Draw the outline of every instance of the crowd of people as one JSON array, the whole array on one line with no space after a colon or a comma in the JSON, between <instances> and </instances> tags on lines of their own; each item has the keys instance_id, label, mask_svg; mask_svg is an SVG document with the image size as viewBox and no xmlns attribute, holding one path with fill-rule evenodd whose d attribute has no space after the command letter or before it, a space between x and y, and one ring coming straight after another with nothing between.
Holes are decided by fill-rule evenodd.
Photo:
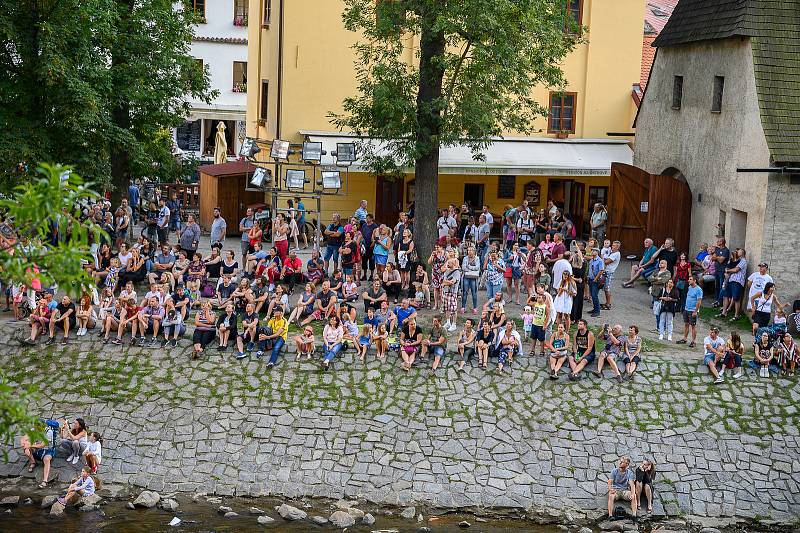
<instances>
[{"instance_id":1,"label":"crowd of people","mask_svg":"<svg viewBox=\"0 0 800 533\"><path fill-rule=\"evenodd\" d=\"M705 294L713 291L720 316L735 319L752 308L754 342L751 366L794 373L798 355L790 336L786 338L786 304L780 303L766 263L748 277L745 250L729 251L721 238L713 248L704 244L691 261L669 238L659 247L646 238L642 257L622 282L617 274L622 260L622 242L605 239L606 210L598 203L590 217L590 238L580 239L574 224L551 202L539 212L522 202L518 207L507 205L501 215L492 215L489 205L475 211L467 204L442 209L436 223L438 237L429 256L421 258L414 241L413 204L393 227L376 223L364 200L349 218L335 213L322 230L324 242L305 263L298 257L300 227L305 226L305 209L299 197L277 213L267 233L251 208L238 223L237 246L227 243L228 225L219 207L214 209L209 238L210 251L205 257L199 249L203 236L192 214L183 217L179 200L158 198L145 210L134 209L136 198L125 199L115 211L106 199L86 209L86 215L105 229L85 267L94 281L75 302L69 295L12 285L8 295L16 306L30 294L30 333L22 342L33 345L42 337L47 344L92 334L108 343L171 348L191 330L192 355L197 358L215 342L217 352L233 350L236 358L266 357L268 369L280 362L287 345L295 345L298 358L319 354L322 369L331 369L342 350L352 347L363 361L373 346L379 359L397 352L399 367L406 371L429 361L434 373L449 352L456 356L459 371L475 358L478 367L504 372L525 352L549 358L549 377L558 380L563 368L573 381L589 371L600 377L607 368L619 382L633 377L643 359L639 324L610 324L592 331L584 317L584 301L592 305L587 314L594 319L613 309L615 290L647 284L659 339L696 346L697 320ZM712 330L704 342L705 361L717 383L723 380L726 368L739 378L745 354L741 339L725 341ZM427 332L418 321L417 310L430 308L436 316ZM674 332L674 314L683 317L683 335ZM144 228L138 237L133 229L139 212ZM455 351L448 351L448 335L455 337ZM769 350L758 344L766 331ZM486 290L486 302L479 306L480 290Z\"/></svg>"}]
</instances>

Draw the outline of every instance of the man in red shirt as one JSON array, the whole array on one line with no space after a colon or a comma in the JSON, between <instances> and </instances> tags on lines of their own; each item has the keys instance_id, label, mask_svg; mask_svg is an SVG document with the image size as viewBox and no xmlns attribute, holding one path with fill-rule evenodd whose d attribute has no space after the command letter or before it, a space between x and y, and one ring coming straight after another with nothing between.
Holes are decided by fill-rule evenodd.
<instances>
[{"instance_id":1,"label":"man in red shirt","mask_svg":"<svg viewBox=\"0 0 800 533\"><path fill-rule=\"evenodd\" d=\"M294 286L303 282L302 269L302 262L296 255L296 250L292 249L284 260L281 272L281 280L288 285L288 292L292 294Z\"/></svg>"}]
</instances>

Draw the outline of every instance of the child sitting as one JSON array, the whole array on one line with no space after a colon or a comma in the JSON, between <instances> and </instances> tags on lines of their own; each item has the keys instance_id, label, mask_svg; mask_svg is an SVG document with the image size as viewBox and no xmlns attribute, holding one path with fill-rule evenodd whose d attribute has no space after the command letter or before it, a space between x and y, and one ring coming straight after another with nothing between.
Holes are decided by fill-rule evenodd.
<instances>
[{"instance_id":1,"label":"child sitting","mask_svg":"<svg viewBox=\"0 0 800 533\"><path fill-rule=\"evenodd\" d=\"M70 485L65 496L58 499L58 502L64 505L77 502L81 497L94 495L95 491L95 484L91 474L91 469L87 466L82 469L80 477Z\"/></svg>"},{"instance_id":2,"label":"child sitting","mask_svg":"<svg viewBox=\"0 0 800 533\"><path fill-rule=\"evenodd\" d=\"M361 334L358 339L358 343L357 348L359 357L362 362L365 360L365 357L371 341L372 326L368 324L363 325L361 330Z\"/></svg>"},{"instance_id":3,"label":"child sitting","mask_svg":"<svg viewBox=\"0 0 800 533\"><path fill-rule=\"evenodd\" d=\"M381 360L388 349L388 334L385 323L381 322L377 327L372 329L371 337L371 341L375 344L377 352L377 358Z\"/></svg>"},{"instance_id":4,"label":"child sitting","mask_svg":"<svg viewBox=\"0 0 800 533\"><path fill-rule=\"evenodd\" d=\"M86 448L82 454L87 466L91 469L91 473L96 473L99 465L102 460L102 444L103 440L101 435L97 432L92 432L89 437Z\"/></svg>"},{"instance_id":5,"label":"child sitting","mask_svg":"<svg viewBox=\"0 0 800 533\"><path fill-rule=\"evenodd\" d=\"M315 348L315 339L312 327L310 326L306 326L301 334L296 335L293 339L297 348L297 353L296 360L298 360L304 355L306 355L306 359L310 360L312 354Z\"/></svg>"}]
</instances>

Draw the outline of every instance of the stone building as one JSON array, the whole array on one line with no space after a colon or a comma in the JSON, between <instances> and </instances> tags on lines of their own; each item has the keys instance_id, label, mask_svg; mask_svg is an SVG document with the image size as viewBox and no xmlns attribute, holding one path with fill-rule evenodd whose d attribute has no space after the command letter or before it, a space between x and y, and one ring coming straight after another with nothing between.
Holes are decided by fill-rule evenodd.
<instances>
[{"instance_id":1,"label":"stone building","mask_svg":"<svg viewBox=\"0 0 800 533\"><path fill-rule=\"evenodd\" d=\"M718 235L726 236L730 247L745 247L751 269L761 261L768 262L784 302L800 295L800 239L796 230L800 224L800 33L800 0L680 0L666 25L654 42L657 52L636 123L635 166L651 174L678 177L689 185L692 197L691 213L675 214L691 217L691 253L702 242L713 242Z\"/></svg>"}]
</instances>

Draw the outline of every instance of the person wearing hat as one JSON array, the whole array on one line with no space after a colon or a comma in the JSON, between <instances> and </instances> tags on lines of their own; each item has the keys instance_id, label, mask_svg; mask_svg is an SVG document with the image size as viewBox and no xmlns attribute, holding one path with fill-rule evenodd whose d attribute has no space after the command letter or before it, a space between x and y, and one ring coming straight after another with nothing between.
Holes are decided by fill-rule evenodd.
<instances>
[{"instance_id":1,"label":"person wearing hat","mask_svg":"<svg viewBox=\"0 0 800 533\"><path fill-rule=\"evenodd\" d=\"M748 296L747 297L747 311L751 311L752 307L751 300L755 294L763 291L767 283L774 283L773 278L767 273L769 268L768 264L764 262L758 263L758 271L752 273L747 279Z\"/></svg>"}]
</instances>

